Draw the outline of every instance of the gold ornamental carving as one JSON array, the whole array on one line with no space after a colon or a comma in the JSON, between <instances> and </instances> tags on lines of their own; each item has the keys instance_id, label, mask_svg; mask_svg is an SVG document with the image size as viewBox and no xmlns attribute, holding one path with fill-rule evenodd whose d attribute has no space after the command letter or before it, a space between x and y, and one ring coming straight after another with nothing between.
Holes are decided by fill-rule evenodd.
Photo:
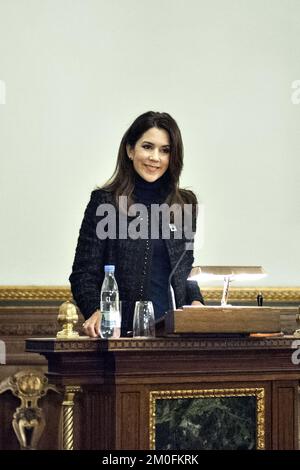
<instances>
[{"instance_id":1,"label":"gold ornamental carving","mask_svg":"<svg viewBox=\"0 0 300 470\"><path fill-rule=\"evenodd\" d=\"M62 330L57 333L56 338L61 339L72 339L80 337L78 331L74 331L74 327L78 322L78 315L76 306L70 302L66 301L61 305L59 309L59 313L57 319L58 323L62 326Z\"/></svg>"},{"instance_id":2,"label":"gold ornamental carving","mask_svg":"<svg viewBox=\"0 0 300 470\"><path fill-rule=\"evenodd\" d=\"M0 286L0 301L30 301L34 302L45 301L59 301L72 300L72 296L70 288L66 286Z\"/></svg>"},{"instance_id":3,"label":"gold ornamental carving","mask_svg":"<svg viewBox=\"0 0 300 470\"><path fill-rule=\"evenodd\" d=\"M65 386L65 390L64 399L62 405L62 450L74 450L74 398L76 393L81 392L81 387L75 385L73 386Z\"/></svg>"},{"instance_id":4,"label":"gold ornamental carving","mask_svg":"<svg viewBox=\"0 0 300 470\"><path fill-rule=\"evenodd\" d=\"M44 301L55 301L59 302L67 300L72 300L72 296L70 288L66 286L0 286L0 301L29 301L33 302ZM264 298L264 302L281 303L300 303L300 287L250 287L234 288L230 289L229 301L242 303L247 302L256 302L256 296L260 291ZM202 287L201 290L206 301L209 302L219 302L222 296L222 287Z\"/></svg>"},{"instance_id":5,"label":"gold ornamental carving","mask_svg":"<svg viewBox=\"0 0 300 470\"><path fill-rule=\"evenodd\" d=\"M179 390L174 390L150 391L149 418L149 431L150 449L155 451L156 445L156 429L155 425L156 421L156 400L161 400L201 398L245 397L250 396L256 396L256 449L261 450L265 448L265 392L264 388L235 388L229 389L226 389Z\"/></svg>"},{"instance_id":6,"label":"gold ornamental carving","mask_svg":"<svg viewBox=\"0 0 300 470\"><path fill-rule=\"evenodd\" d=\"M41 372L33 370L23 370L7 378L0 383L0 394L10 389L14 395L19 398L21 402L21 406L17 408L13 416L12 425L21 449L30 450L35 450L45 427L45 418L42 410L38 405L38 400L47 393L50 389L57 392L56 387L48 384L48 380Z\"/></svg>"}]
</instances>

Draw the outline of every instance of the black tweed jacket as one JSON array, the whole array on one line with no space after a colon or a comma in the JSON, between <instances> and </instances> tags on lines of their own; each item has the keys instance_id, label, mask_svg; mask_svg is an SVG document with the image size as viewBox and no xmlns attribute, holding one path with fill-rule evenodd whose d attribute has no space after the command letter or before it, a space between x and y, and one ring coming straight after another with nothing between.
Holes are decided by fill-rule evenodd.
<instances>
[{"instance_id":1,"label":"black tweed jacket","mask_svg":"<svg viewBox=\"0 0 300 470\"><path fill-rule=\"evenodd\" d=\"M152 247L151 238L147 239L119 239L118 234L118 210L116 209L117 221L116 239L99 240L96 233L96 227L102 217L95 215L99 204L111 204L116 207L113 193L99 189L92 192L91 197L86 209L80 230L70 281L73 297L85 318L89 317L100 306L100 291L104 276L104 264L115 264L115 275L119 288L122 305L122 335L132 328L134 304L136 300L148 300L147 296L151 271ZM200 290L196 282L187 280L188 275L191 270L194 259L192 250L187 250L174 274L172 284L174 290L177 307L188 304L194 300L198 300L204 303ZM170 239L165 240L172 270L185 248L187 239L174 239L174 232L170 231ZM126 221L130 222L129 216Z\"/></svg>"}]
</instances>

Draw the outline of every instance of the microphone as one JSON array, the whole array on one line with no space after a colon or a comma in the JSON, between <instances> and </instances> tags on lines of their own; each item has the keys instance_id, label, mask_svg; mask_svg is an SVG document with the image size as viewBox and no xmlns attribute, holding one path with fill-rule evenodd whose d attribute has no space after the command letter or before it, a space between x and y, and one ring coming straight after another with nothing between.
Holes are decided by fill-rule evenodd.
<instances>
[{"instance_id":1,"label":"microphone","mask_svg":"<svg viewBox=\"0 0 300 470\"><path fill-rule=\"evenodd\" d=\"M189 241L186 241L184 250L176 263L169 276L168 282L169 286L169 302L173 310L176 310L176 303L174 290L172 286L172 278L178 267L185 255L186 251L194 249L194 233L192 229L193 227L193 217L192 219L193 212L186 213L188 208L185 204L184 215L184 231ZM172 232L177 231L175 224L169 224L170 229Z\"/></svg>"},{"instance_id":2,"label":"microphone","mask_svg":"<svg viewBox=\"0 0 300 470\"><path fill-rule=\"evenodd\" d=\"M176 310L176 303L174 290L172 286L172 280L173 276L182 260L183 259L186 252L186 250L184 250L182 254L180 256L174 267L171 272L168 279L169 289L169 302L171 305L173 310Z\"/></svg>"}]
</instances>

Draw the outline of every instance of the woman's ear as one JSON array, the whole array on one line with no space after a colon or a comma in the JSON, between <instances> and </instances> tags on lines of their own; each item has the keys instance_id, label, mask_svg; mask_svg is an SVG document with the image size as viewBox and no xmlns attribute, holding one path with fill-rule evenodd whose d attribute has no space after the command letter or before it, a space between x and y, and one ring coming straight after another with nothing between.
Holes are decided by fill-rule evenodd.
<instances>
[{"instance_id":1,"label":"woman's ear","mask_svg":"<svg viewBox=\"0 0 300 470\"><path fill-rule=\"evenodd\" d=\"M127 143L126 148L127 154L129 159L132 160L133 160L132 149L130 145L128 144Z\"/></svg>"}]
</instances>

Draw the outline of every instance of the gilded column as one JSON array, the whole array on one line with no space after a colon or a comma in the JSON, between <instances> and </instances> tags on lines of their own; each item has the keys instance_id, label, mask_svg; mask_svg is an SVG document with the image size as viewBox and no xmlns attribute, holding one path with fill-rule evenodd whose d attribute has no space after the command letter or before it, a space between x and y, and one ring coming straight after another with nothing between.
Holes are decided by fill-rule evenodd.
<instances>
[{"instance_id":1,"label":"gilded column","mask_svg":"<svg viewBox=\"0 0 300 470\"><path fill-rule=\"evenodd\" d=\"M63 450L73 450L74 446L74 398L76 393L81 391L81 386L66 386L65 391L64 400L62 404L62 446Z\"/></svg>"}]
</instances>

